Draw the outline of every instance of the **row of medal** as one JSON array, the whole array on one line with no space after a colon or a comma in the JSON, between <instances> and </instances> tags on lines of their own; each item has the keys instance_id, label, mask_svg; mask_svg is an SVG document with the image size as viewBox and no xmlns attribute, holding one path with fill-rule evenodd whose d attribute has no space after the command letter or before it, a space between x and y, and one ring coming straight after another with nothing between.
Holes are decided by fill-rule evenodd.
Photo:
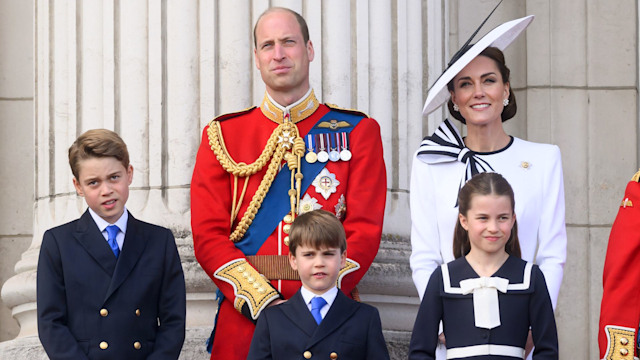
<instances>
[{"instance_id":1,"label":"row of medal","mask_svg":"<svg viewBox=\"0 0 640 360\"><path fill-rule=\"evenodd\" d=\"M305 141L307 152L304 159L309 163L321 162L323 163L329 161L336 162L340 160L345 161L349 161L353 155L349 149L348 132L336 132L333 133L309 134L305 136Z\"/></svg>"}]
</instances>

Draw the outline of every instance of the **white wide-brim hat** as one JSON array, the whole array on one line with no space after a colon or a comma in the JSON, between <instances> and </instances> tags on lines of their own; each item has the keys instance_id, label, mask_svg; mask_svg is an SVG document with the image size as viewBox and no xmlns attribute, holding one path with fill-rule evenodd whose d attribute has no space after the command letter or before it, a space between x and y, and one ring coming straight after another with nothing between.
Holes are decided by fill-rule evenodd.
<instances>
[{"instance_id":1,"label":"white wide-brim hat","mask_svg":"<svg viewBox=\"0 0 640 360\"><path fill-rule=\"evenodd\" d=\"M534 15L530 15L525 17L507 22L493 29L483 37L448 67L429 90L423 109L423 115L427 115L435 110L448 100L450 95L446 85L465 67L484 50L488 47L494 47L503 50L515 40L527 27L534 20Z\"/></svg>"}]
</instances>

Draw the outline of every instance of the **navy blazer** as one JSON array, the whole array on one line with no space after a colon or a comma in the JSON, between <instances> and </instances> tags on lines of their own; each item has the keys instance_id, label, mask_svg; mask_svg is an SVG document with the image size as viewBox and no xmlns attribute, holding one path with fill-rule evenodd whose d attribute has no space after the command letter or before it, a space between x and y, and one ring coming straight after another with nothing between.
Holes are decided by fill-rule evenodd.
<instances>
[{"instance_id":1,"label":"navy blazer","mask_svg":"<svg viewBox=\"0 0 640 360\"><path fill-rule=\"evenodd\" d=\"M390 359L382 332L379 314L375 307L352 300L340 291L322 322L317 325L299 291L285 303L266 309L259 317L248 355L248 360L269 359L283 360L290 359L329 359L333 358L355 360L361 359L365 360Z\"/></svg>"},{"instance_id":2,"label":"navy blazer","mask_svg":"<svg viewBox=\"0 0 640 360\"><path fill-rule=\"evenodd\" d=\"M46 231L41 246L37 272L37 305L39 337L50 359L178 359L185 336L186 297L184 277L174 238L170 230L137 220L129 214L123 247L117 259L87 210L79 219Z\"/></svg>"}]
</instances>

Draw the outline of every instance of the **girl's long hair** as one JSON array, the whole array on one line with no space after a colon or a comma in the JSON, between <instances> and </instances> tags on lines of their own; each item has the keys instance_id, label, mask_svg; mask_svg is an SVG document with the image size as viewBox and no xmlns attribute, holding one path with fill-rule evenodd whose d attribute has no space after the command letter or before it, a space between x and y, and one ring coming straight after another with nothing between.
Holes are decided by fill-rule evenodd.
<instances>
[{"instance_id":1,"label":"girl's long hair","mask_svg":"<svg viewBox=\"0 0 640 360\"><path fill-rule=\"evenodd\" d=\"M489 195L506 196L510 199L512 213L515 215L515 202L513 189L504 177L497 173L481 173L474 176L463 186L458 195L458 199L459 213L466 216L471 204L472 197L478 195ZM468 254L471 249L471 246L467 230L463 228L458 217L454 231L453 246L454 257L459 258ZM517 220L515 220L511 232L510 236L505 246L505 250L508 254L521 257L521 251L518 238L517 227Z\"/></svg>"}]
</instances>

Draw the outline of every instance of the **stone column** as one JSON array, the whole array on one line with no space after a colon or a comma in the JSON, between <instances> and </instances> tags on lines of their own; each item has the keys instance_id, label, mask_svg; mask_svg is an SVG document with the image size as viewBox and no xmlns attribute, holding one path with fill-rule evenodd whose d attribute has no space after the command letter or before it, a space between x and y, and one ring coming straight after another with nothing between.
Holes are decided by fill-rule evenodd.
<instances>
[{"instance_id":1,"label":"stone column","mask_svg":"<svg viewBox=\"0 0 640 360\"><path fill-rule=\"evenodd\" d=\"M66 151L75 138L88 129L104 127L117 131L127 143L134 169L134 178L127 207L133 215L143 220L169 227L174 232L185 272L187 287L187 340L183 357L195 356L206 358L203 343L213 322L215 311L214 286L195 261L190 231L189 184L200 136L199 97L198 11L197 2L149 2L144 0L124 1L52 1L42 0L35 3L36 129L36 195L32 243L16 267L16 274L5 283L2 289L2 297L21 327L17 339L0 345L0 359L45 358L37 337L36 304L36 268L42 234L48 229L79 217L87 207L83 199L75 195Z\"/></svg>"}]
</instances>

